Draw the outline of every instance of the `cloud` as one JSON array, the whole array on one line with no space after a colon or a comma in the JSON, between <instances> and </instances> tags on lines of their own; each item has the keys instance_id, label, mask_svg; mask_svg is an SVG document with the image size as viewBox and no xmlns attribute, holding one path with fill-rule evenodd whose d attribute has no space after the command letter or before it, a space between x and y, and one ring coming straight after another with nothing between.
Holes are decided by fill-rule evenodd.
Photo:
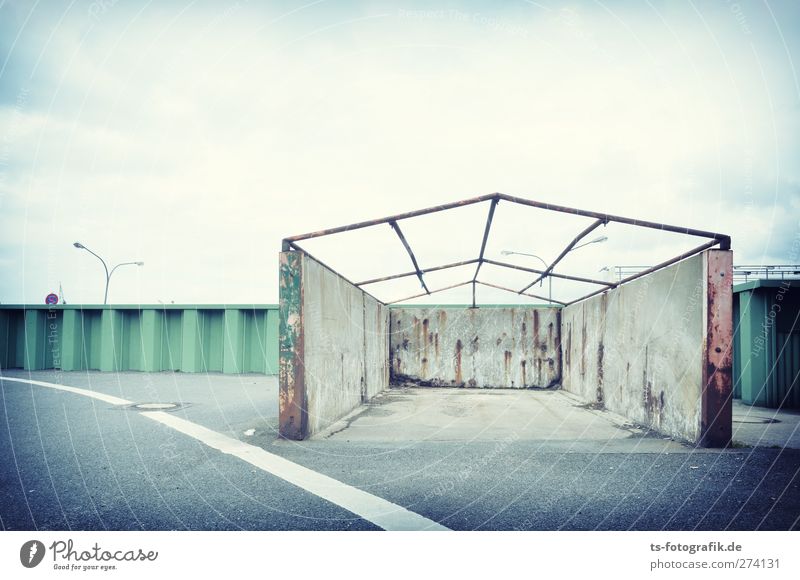
<instances>
[{"instance_id":1,"label":"cloud","mask_svg":"<svg viewBox=\"0 0 800 580\"><path fill-rule=\"evenodd\" d=\"M797 226L799 97L790 55L796 55L796 5L775 6L786 47L768 10L758 4L741 4L747 27L728 7L647 7L632 3L613 8L518 5L501 8L485 3L447 6L433 15L381 3L310 3L281 11L242 3L228 9L206 4L162 3L144 8L119 2L92 16L85 2L66 10L52 4L30 14L18 6L2 33L19 41L1 46L13 67L3 74L0 116L1 301L36 301L62 281L73 303L101 298L94 258L70 246L77 239L115 262L141 258L147 266L120 272L110 295L119 302L276 302L276 263L281 237L497 191L563 204L732 234L737 262L784 262ZM562 222L521 213L504 229L498 226L493 252L504 246L553 256L582 226L580 221ZM588 273L613 264L654 263L679 244L663 238L636 245L632 234L621 231L606 244L571 257L569 267ZM330 243L332 265L353 276L388 266L399 272L408 268L391 235L369 242ZM481 222L445 218L438 228L414 233L422 258L438 256L436 246L474 229L476 252L482 230Z\"/></svg>"}]
</instances>

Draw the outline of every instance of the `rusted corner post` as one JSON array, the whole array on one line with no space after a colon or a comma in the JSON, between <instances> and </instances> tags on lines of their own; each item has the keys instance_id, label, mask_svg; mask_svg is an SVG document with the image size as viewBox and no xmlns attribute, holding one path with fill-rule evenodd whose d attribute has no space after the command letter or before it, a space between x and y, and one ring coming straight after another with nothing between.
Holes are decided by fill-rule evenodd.
<instances>
[{"instance_id":1,"label":"rusted corner post","mask_svg":"<svg viewBox=\"0 0 800 580\"><path fill-rule=\"evenodd\" d=\"M733 327L732 306L733 302L732 279L732 252L728 250L709 250L704 253L703 271L706 301L703 309L704 339L702 362L703 366L702 375L701 421L699 443L703 447L719 448L728 446L731 442L732 434L732 361Z\"/></svg>"},{"instance_id":2,"label":"rusted corner post","mask_svg":"<svg viewBox=\"0 0 800 580\"><path fill-rule=\"evenodd\" d=\"M279 435L285 439L302 440L308 435L308 419L304 375L304 367L303 280L303 253L296 251L283 251L280 255L279 298Z\"/></svg>"}]
</instances>

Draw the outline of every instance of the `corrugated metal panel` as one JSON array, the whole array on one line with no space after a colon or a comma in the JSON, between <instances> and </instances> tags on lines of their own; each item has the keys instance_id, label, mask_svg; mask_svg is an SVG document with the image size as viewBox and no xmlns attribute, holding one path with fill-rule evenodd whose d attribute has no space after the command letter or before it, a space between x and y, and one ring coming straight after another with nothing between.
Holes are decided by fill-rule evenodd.
<instances>
[{"instance_id":1,"label":"corrugated metal panel","mask_svg":"<svg viewBox=\"0 0 800 580\"><path fill-rule=\"evenodd\" d=\"M37 370L58 368L62 370L143 371L181 370L185 372L221 371L228 373L253 372L276 374L278 365L278 307L267 305L254 306L170 305L152 306L86 306L74 305L53 307L1 305L0 310L0 369L17 368Z\"/></svg>"},{"instance_id":2,"label":"corrugated metal panel","mask_svg":"<svg viewBox=\"0 0 800 580\"><path fill-rule=\"evenodd\" d=\"M774 380L770 382L770 387L768 393L768 406L773 407L794 408L800 408L800 333L780 333L776 334L776 356L774 376Z\"/></svg>"},{"instance_id":3,"label":"corrugated metal panel","mask_svg":"<svg viewBox=\"0 0 800 580\"><path fill-rule=\"evenodd\" d=\"M740 303L741 294L734 294L733 301L733 325L734 329L733 340L733 365L732 369L733 383L733 397L740 400L742 396L741 388L742 390L741 354L742 350L741 345L740 326L741 328Z\"/></svg>"}]
</instances>

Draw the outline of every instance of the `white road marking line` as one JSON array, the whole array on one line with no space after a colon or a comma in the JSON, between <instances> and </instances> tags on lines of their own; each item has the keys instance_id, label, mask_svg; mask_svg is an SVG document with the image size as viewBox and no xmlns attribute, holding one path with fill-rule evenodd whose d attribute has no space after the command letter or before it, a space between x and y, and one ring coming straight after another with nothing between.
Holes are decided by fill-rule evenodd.
<instances>
[{"instance_id":1,"label":"white road marking line","mask_svg":"<svg viewBox=\"0 0 800 580\"><path fill-rule=\"evenodd\" d=\"M12 378L0 376L0 381L6 381L30 384L69 392L93 398L115 405L130 405L134 403L124 399L90 390L74 387L41 381L26 379Z\"/></svg>"},{"instance_id":2,"label":"white road marking line","mask_svg":"<svg viewBox=\"0 0 800 580\"><path fill-rule=\"evenodd\" d=\"M408 510L403 507L319 473L257 447L227 436L194 423L164 412L143 412L139 414L168 426L226 454L235 456L273 475L341 507L386 530L393 531L424 530L449 531L447 527Z\"/></svg>"},{"instance_id":3,"label":"white road marking line","mask_svg":"<svg viewBox=\"0 0 800 580\"><path fill-rule=\"evenodd\" d=\"M386 530L393 531L416 531L420 530L451 531L447 527L386 500L290 461L272 453L167 413L158 411L138 413L141 415L170 427L224 453L237 457L273 475L341 507ZM41 381L0 376L0 381L18 382L60 390L100 400L115 405L133 405L131 401L85 389Z\"/></svg>"}]
</instances>

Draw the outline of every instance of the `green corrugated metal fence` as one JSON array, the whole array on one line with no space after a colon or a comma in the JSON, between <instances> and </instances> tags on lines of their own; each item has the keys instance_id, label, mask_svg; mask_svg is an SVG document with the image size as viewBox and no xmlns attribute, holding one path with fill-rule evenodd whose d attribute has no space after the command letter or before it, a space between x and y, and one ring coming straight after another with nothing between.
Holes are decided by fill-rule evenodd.
<instances>
[{"instance_id":1,"label":"green corrugated metal fence","mask_svg":"<svg viewBox=\"0 0 800 580\"><path fill-rule=\"evenodd\" d=\"M800 319L800 280L756 280L734 286L734 379L735 383L734 394L747 404L773 408L800 408L800 329L797 324Z\"/></svg>"},{"instance_id":2,"label":"green corrugated metal fence","mask_svg":"<svg viewBox=\"0 0 800 580\"><path fill-rule=\"evenodd\" d=\"M778 332L776 336L777 358L775 369L775 378L773 392L768 394L768 402L774 402L771 406L778 406L796 408L800 408L800 332L788 333Z\"/></svg>"},{"instance_id":3,"label":"green corrugated metal fence","mask_svg":"<svg viewBox=\"0 0 800 580\"><path fill-rule=\"evenodd\" d=\"M118 371L161 371L247 373L276 374L278 365L278 305L170 305L140 306L98 306L90 305L34 306L0 305L0 368Z\"/></svg>"}]
</instances>

